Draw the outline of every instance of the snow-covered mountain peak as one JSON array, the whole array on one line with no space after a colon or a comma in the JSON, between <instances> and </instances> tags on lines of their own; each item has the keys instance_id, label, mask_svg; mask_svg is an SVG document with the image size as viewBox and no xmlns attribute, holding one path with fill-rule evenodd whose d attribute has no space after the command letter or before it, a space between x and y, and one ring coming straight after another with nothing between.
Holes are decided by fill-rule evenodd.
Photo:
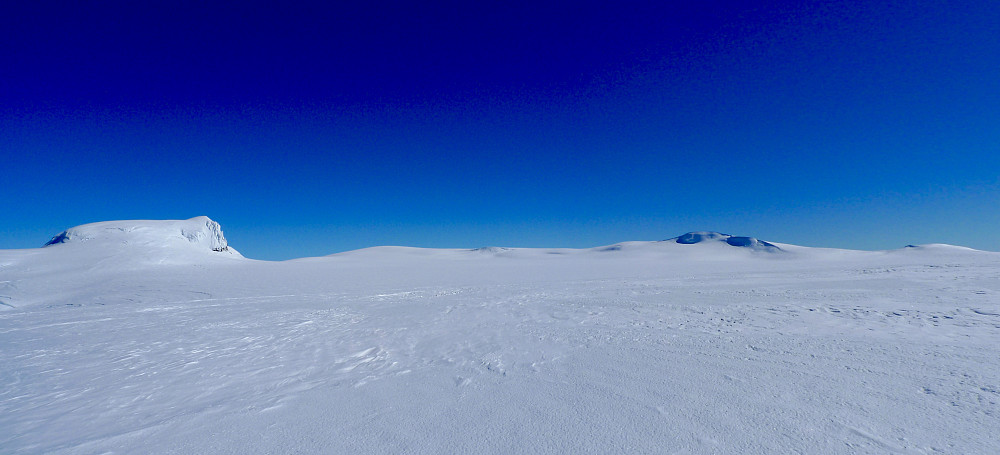
<instances>
[{"instance_id":1,"label":"snow-covered mountain peak","mask_svg":"<svg viewBox=\"0 0 1000 455\"><path fill-rule=\"evenodd\" d=\"M223 253L238 254L234 249L230 248L219 224L206 216L200 216L185 220L132 220L97 222L74 227L60 233L47 242L44 246L49 247L54 245L79 243L99 246L122 245L134 245L157 248L177 247Z\"/></svg>"},{"instance_id":2,"label":"snow-covered mountain peak","mask_svg":"<svg viewBox=\"0 0 1000 455\"><path fill-rule=\"evenodd\" d=\"M724 243L736 247L742 247L760 251L781 251L779 247L766 241L762 241L753 237L739 236L734 236L712 231L694 231L664 241L673 241L678 244L689 245L704 243Z\"/></svg>"}]
</instances>

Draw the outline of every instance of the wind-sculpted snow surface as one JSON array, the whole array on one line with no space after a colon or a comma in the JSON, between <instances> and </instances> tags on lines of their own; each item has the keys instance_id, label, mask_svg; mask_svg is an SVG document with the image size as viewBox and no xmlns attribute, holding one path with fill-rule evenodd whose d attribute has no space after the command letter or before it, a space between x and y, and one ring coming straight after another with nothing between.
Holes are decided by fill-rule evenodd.
<instances>
[{"instance_id":1,"label":"wind-sculpted snow surface","mask_svg":"<svg viewBox=\"0 0 1000 455\"><path fill-rule=\"evenodd\" d=\"M779 255L719 242L630 242L585 250L499 248L442 250L384 247L284 262L263 262L155 238L147 231L140 237L116 237L111 242L147 245L108 252L84 242L0 253L0 413L0 453L156 453L999 453L1000 405L1000 254L938 245L879 252L817 249L775 244Z\"/></svg>"}]
</instances>

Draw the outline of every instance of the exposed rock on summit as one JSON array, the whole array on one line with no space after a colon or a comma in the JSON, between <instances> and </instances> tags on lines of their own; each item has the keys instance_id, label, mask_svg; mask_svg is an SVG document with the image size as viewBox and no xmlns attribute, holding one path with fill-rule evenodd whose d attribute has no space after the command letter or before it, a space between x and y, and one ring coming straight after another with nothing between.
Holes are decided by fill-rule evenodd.
<instances>
[{"instance_id":1,"label":"exposed rock on summit","mask_svg":"<svg viewBox=\"0 0 1000 455\"><path fill-rule=\"evenodd\" d=\"M781 251L781 249L775 245L752 237L740 236L734 236L712 231L696 231L694 232L689 232L680 236L664 241L673 241L679 244L690 245L702 243L706 243L723 242L731 246L738 247L748 248L759 251Z\"/></svg>"}]
</instances>

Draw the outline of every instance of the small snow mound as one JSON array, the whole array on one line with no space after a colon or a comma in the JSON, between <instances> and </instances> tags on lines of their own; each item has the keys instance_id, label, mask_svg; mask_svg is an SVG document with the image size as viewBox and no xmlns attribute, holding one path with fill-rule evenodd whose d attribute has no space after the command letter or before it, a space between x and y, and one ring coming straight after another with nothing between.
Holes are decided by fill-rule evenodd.
<instances>
[{"instance_id":1,"label":"small snow mound","mask_svg":"<svg viewBox=\"0 0 1000 455\"><path fill-rule=\"evenodd\" d=\"M979 252L982 250L977 250L972 248L948 244L936 243L932 244L923 244L915 245L913 244L907 245L901 250L930 251L944 251L967 252Z\"/></svg>"},{"instance_id":2,"label":"small snow mound","mask_svg":"<svg viewBox=\"0 0 1000 455\"><path fill-rule=\"evenodd\" d=\"M149 247L190 246L215 252L238 254L230 247L224 236L220 225L206 216L200 216L186 220L130 220L101 222L82 225L63 231L48 241L43 247L63 244L78 243L131 245L139 245Z\"/></svg>"},{"instance_id":3,"label":"small snow mound","mask_svg":"<svg viewBox=\"0 0 1000 455\"><path fill-rule=\"evenodd\" d=\"M765 251L772 252L781 251L781 248L771 243L757 239L753 237L739 236L734 236L712 231L694 231L666 241L673 241L679 244L686 245L690 245L704 243L724 243L734 247L748 248L757 251Z\"/></svg>"},{"instance_id":4,"label":"small snow mound","mask_svg":"<svg viewBox=\"0 0 1000 455\"><path fill-rule=\"evenodd\" d=\"M476 248L469 251L476 252L486 254L496 254L512 250L511 248L499 247L479 247L481 248Z\"/></svg>"}]
</instances>

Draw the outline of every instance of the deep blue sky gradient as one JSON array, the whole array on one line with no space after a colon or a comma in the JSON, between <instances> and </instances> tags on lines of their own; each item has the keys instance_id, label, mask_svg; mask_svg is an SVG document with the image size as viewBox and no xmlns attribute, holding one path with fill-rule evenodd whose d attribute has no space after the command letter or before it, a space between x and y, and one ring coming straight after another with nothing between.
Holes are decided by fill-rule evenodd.
<instances>
[{"instance_id":1,"label":"deep blue sky gradient","mask_svg":"<svg viewBox=\"0 0 1000 455\"><path fill-rule=\"evenodd\" d=\"M284 259L386 244L435 247L520 246L588 247L621 241L665 239L690 230L715 230L802 245L875 249L938 241L1000 251L1000 10L992 2L707 2L615 3L377 3L288 6L277 3L41 4L6 6L0 20L0 248L35 248L62 229L89 222L118 219L171 219L207 215L221 223L231 243L250 258Z\"/></svg>"}]
</instances>

